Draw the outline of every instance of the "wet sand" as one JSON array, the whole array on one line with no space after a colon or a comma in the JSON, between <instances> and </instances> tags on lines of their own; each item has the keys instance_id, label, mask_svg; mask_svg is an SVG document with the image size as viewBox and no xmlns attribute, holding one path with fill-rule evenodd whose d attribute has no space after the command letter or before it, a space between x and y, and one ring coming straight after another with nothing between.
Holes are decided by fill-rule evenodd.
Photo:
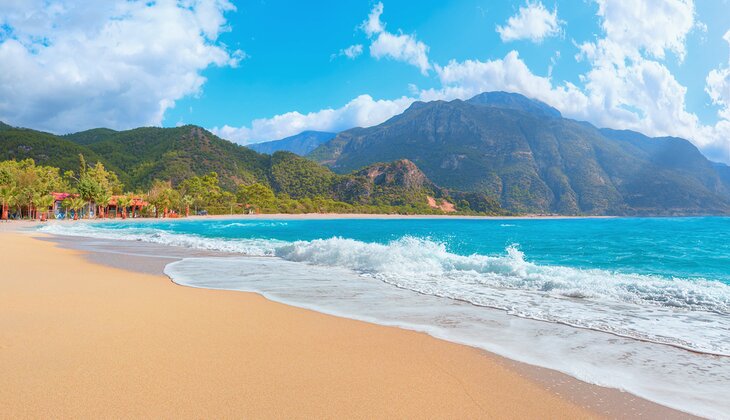
<instances>
[{"instance_id":1,"label":"wet sand","mask_svg":"<svg viewBox=\"0 0 730 420\"><path fill-rule=\"evenodd\" d=\"M14 232L6 226L0 230L3 275L0 281L0 380L0 405L8 417L423 417L574 418L602 417L682 417L680 413L617 391L586 384L558 373L513 362L476 349L436 339L425 334L334 317L271 302L255 294L194 289L177 286L155 271L165 262L118 254L92 262L86 253L60 248L51 242ZM116 268L97 262L116 260ZM134 271L121 268L125 264L142 268Z\"/></svg>"}]
</instances>

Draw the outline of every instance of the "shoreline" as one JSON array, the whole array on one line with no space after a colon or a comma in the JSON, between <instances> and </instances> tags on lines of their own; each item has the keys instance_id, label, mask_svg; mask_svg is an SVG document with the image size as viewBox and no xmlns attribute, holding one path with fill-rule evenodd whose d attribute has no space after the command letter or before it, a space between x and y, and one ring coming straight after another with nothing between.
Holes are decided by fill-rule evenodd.
<instances>
[{"instance_id":1,"label":"shoreline","mask_svg":"<svg viewBox=\"0 0 730 420\"><path fill-rule=\"evenodd\" d=\"M406 219L434 219L457 220L572 220L595 219L613 219L631 216L576 216L554 215L533 215L499 216L461 215L430 215L422 214L412 215L390 214L348 213L298 213L294 214L284 213L271 213L269 214L244 214L210 215L201 216L195 215L177 218L159 218L149 217L124 219L120 218L65 220L48 219L45 223L38 220L12 220L0 221L0 225L5 224L17 224L28 225L48 223L91 223L116 222L173 221L177 222L207 220L249 219L254 220L326 220L349 219L401 220ZM689 217L707 217L705 216L685 216ZM665 217L663 216L646 216L650 217Z\"/></svg>"},{"instance_id":2,"label":"shoreline","mask_svg":"<svg viewBox=\"0 0 730 420\"><path fill-rule=\"evenodd\" d=\"M0 295L0 388L13 391L0 394L4 414L14 418L45 417L358 417L449 416L486 417L599 417L592 412L551 392L505 366L503 361L484 352L414 332L339 318L269 301L255 294L204 290L177 286L164 276L138 273L87 262L79 251L67 250L32 236L5 231L0 238L0 252L11 257Z\"/></svg>"},{"instance_id":3,"label":"shoreline","mask_svg":"<svg viewBox=\"0 0 730 420\"><path fill-rule=\"evenodd\" d=\"M457 346L498 361L500 365L505 366L512 374L516 373L523 379L543 390L559 396L562 401L581 409L587 409L594 414L612 417L622 417L639 414L659 417L686 418L690 415L648 401L621 391L589 384L555 371L518 362L472 347L441 340L425 334L395 327L384 327L380 325L364 323L378 327L425 336L431 340ZM84 261L92 261L94 265L106 268L113 266L127 270L133 266L138 266L146 257L117 256L117 264L109 264L108 257L105 263L101 252L85 252L73 251ZM204 293L209 292L224 293L236 296L259 295L254 293L234 292L230 291L222 292L202 289ZM353 323L355 330L362 322L333 316L340 322ZM176 288L181 288L166 277L159 276L159 272L154 277L161 277L169 284ZM301 311L312 312L327 317L331 316L299 308L294 308ZM490 375L493 366L489 366L483 375ZM55 236L49 240L57 244L60 237ZM276 305L283 304L265 300ZM160 270L157 265L152 271ZM61 245L64 249L70 245ZM20 224L9 224L18 227ZM201 289L191 289L200 292Z\"/></svg>"}]
</instances>

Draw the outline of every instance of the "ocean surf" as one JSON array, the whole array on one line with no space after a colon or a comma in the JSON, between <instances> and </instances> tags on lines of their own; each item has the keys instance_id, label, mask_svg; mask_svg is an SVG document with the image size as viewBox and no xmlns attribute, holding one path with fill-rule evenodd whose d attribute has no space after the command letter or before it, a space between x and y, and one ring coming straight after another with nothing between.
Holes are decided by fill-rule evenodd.
<instances>
[{"instance_id":1,"label":"ocean surf","mask_svg":"<svg viewBox=\"0 0 730 420\"><path fill-rule=\"evenodd\" d=\"M670 219L558 220L501 222L482 220L365 220L269 221L244 219L217 221L78 224L52 224L42 229L49 233L146 242L237 254L242 257L189 258L168 265L165 271L173 281L186 286L256 292L278 301L341 316L423 331L440 338L475 346L521 361L562 371L587 382L618 388L674 408L709 417L721 417L730 410L724 394L730 381L730 270L724 263L730 258L726 237L730 223L727 219Z\"/></svg>"}]
</instances>

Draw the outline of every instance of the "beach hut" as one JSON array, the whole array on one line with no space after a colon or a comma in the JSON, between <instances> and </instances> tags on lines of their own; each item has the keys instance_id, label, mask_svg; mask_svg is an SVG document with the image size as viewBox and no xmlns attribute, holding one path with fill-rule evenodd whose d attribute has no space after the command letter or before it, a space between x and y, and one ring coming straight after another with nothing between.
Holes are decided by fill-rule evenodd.
<instances>
[{"instance_id":1,"label":"beach hut","mask_svg":"<svg viewBox=\"0 0 730 420\"><path fill-rule=\"evenodd\" d=\"M121 195L115 195L111 197L108 205L110 214L112 209L114 210L114 217L127 217L127 214L132 218L139 217L141 210L149 204L140 196L132 196L132 197ZM131 210L126 214L125 210Z\"/></svg>"}]
</instances>

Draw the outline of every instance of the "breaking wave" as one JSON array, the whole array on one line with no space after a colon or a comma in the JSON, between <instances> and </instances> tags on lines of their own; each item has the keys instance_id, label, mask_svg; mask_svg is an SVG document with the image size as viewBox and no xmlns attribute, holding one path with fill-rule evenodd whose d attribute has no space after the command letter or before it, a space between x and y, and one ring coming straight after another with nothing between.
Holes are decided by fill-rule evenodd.
<instances>
[{"instance_id":1,"label":"breaking wave","mask_svg":"<svg viewBox=\"0 0 730 420\"><path fill-rule=\"evenodd\" d=\"M181 234L143 227L118 229L82 224L66 226L57 224L44 227L42 231L49 233L129 240L255 256L269 256L295 262L327 267L345 268L364 276L419 293L463 301L476 305L500 309L519 317L565 324L712 354L730 356L730 286L719 281L673 278L531 263L515 244L507 247L502 255L459 255L448 251L447 244L423 238L405 236L385 244L371 243L337 237L307 241L290 242L268 239L236 239L210 238L189 234Z\"/></svg>"}]
</instances>

